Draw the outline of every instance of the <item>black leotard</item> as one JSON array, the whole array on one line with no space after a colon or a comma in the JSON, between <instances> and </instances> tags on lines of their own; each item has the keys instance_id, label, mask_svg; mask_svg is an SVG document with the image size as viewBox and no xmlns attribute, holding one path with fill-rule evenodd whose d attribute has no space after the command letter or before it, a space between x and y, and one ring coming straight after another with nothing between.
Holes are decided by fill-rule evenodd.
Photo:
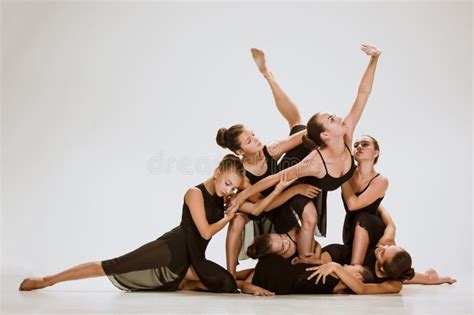
<instances>
[{"instance_id":1,"label":"black leotard","mask_svg":"<svg viewBox=\"0 0 474 315\"><path fill-rule=\"evenodd\" d=\"M247 169L246 171L246 175L252 185L265 178L278 172L278 161L276 160L269 154L267 146L264 146L262 150L264 154L267 168L264 174L263 174L259 176L255 175L249 171ZM273 191L274 187L271 187L261 192L262 196L267 196Z\"/></svg>"},{"instance_id":2,"label":"black leotard","mask_svg":"<svg viewBox=\"0 0 474 315\"><path fill-rule=\"evenodd\" d=\"M378 214L377 210L380 204L384 197L378 197L375 201L363 208L356 210L350 211L344 199L342 197L344 206L346 213L345 219L343 227L343 240L344 244L352 244L353 235L355 226L356 220L355 220L358 215L362 213L366 213L374 215ZM356 196L359 196L367 190L372 181L381 174L377 174L371 179L364 189L360 192L355 193ZM374 230L369 226L362 226L369 230ZM363 224L364 222L360 220L359 224Z\"/></svg>"},{"instance_id":3,"label":"black leotard","mask_svg":"<svg viewBox=\"0 0 474 315\"><path fill-rule=\"evenodd\" d=\"M280 256L275 254L271 254L259 259L259 261L256 266L254 275L252 281L253 284L275 293L279 295L284 294L331 294L339 280L331 276L327 276L325 284L321 281L316 285L313 280L307 280L307 277L312 273L305 268L313 265L301 264L293 265L287 260Z\"/></svg>"},{"instance_id":4,"label":"black leotard","mask_svg":"<svg viewBox=\"0 0 474 315\"><path fill-rule=\"evenodd\" d=\"M289 202L292 208L299 216L301 218L304 209L308 202L313 201L316 208L318 217L317 224L318 229L321 236L326 236L327 228L327 195L328 191L334 190L341 186L346 181L352 177L356 166L352 154L351 157L351 167L345 174L338 178L332 177L329 173L325 162L319 150L316 149L321 158L327 174L322 178L312 176L308 176L301 179L301 181L321 188L322 190L316 198L312 199L299 195L292 198ZM350 149L346 146L350 154Z\"/></svg>"},{"instance_id":5,"label":"black leotard","mask_svg":"<svg viewBox=\"0 0 474 315\"><path fill-rule=\"evenodd\" d=\"M315 149L320 156L327 174L324 177L320 178L312 176L305 177L305 181L308 183L318 187L325 191L332 191L338 188L345 182L351 178L355 170L356 166L354 160L354 158L350 152L349 146L345 145L351 157L351 166L349 170L345 174L340 177L332 177L329 173L324 159L321 153L318 149Z\"/></svg>"},{"instance_id":6,"label":"black leotard","mask_svg":"<svg viewBox=\"0 0 474 315\"><path fill-rule=\"evenodd\" d=\"M110 260L102 261L102 265L105 272L114 285L124 290L157 290L166 291L177 290L188 269L192 264L199 278L209 291L231 293L237 290L235 280L229 272L217 264L206 259L205 251L210 240L202 238L192 218L188 205L184 201L182 215L182 220L179 226L155 240L123 256ZM223 218L223 198L210 194L202 183L196 186L202 193L204 201L204 207L207 220L211 225Z\"/></svg>"}]
</instances>

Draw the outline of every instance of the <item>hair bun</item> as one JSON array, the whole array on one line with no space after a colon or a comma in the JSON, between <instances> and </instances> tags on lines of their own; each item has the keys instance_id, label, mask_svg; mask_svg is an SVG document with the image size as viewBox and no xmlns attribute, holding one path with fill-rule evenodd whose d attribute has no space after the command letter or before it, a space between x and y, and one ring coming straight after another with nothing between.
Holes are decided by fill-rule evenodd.
<instances>
[{"instance_id":1,"label":"hair bun","mask_svg":"<svg viewBox=\"0 0 474 315\"><path fill-rule=\"evenodd\" d=\"M415 276L415 272L414 268L411 268L403 275L405 281L406 280L410 280Z\"/></svg>"},{"instance_id":2,"label":"hair bun","mask_svg":"<svg viewBox=\"0 0 474 315\"><path fill-rule=\"evenodd\" d=\"M217 133L216 140L217 144L223 148L228 148L227 144L226 143L226 136L228 129L226 128L220 128Z\"/></svg>"},{"instance_id":3,"label":"hair bun","mask_svg":"<svg viewBox=\"0 0 474 315\"><path fill-rule=\"evenodd\" d=\"M246 253L248 257L255 259L259 258L257 257L256 246L252 244L253 245L250 245L247 249Z\"/></svg>"},{"instance_id":4,"label":"hair bun","mask_svg":"<svg viewBox=\"0 0 474 315\"><path fill-rule=\"evenodd\" d=\"M316 142L309 138L308 135L303 135L302 140L303 145L307 148L313 150L317 148L317 146Z\"/></svg>"}]
</instances>

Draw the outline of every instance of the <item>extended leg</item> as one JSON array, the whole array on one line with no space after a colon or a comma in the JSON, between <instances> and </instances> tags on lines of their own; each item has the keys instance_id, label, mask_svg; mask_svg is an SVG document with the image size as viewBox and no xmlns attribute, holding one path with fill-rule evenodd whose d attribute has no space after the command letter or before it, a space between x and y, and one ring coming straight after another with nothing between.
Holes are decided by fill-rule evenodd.
<instances>
[{"instance_id":1,"label":"extended leg","mask_svg":"<svg viewBox=\"0 0 474 315\"><path fill-rule=\"evenodd\" d=\"M89 278L96 277L105 276L105 273L102 267L101 262L90 262L81 264L51 276L39 277L34 277L26 278L21 284L19 290L24 291L39 289L50 286L60 282L72 280L76 280Z\"/></svg>"}]
</instances>

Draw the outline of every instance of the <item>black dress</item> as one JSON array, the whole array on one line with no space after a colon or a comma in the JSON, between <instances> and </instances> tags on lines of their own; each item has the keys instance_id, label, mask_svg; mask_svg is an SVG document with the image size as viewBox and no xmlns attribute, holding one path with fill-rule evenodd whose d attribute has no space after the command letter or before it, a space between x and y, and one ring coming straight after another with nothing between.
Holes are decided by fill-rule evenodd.
<instances>
[{"instance_id":1,"label":"black dress","mask_svg":"<svg viewBox=\"0 0 474 315\"><path fill-rule=\"evenodd\" d=\"M209 240L202 238L192 218L188 205L184 201L182 213L182 220L179 226L155 240L125 255L113 259L102 261L102 266L106 274L113 284L123 290L131 291L142 290L172 291L177 290L188 269L192 265L203 284L212 292L232 293L238 290L234 279L230 273L219 265L206 259L205 253ZM223 219L223 198L210 194L202 183L196 187L202 192L207 221L211 224Z\"/></svg>"},{"instance_id":2,"label":"black dress","mask_svg":"<svg viewBox=\"0 0 474 315\"><path fill-rule=\"evenodd\" d=\"M290 261L276 254L271 254L264 257L260 258L255 268L252 284L273 292L278 295L291 294L332 294L336 285L339 283L339 280L331 276L327 276L326 281L323 285L322 280L317 284L314 283L315 279L309 280L307 278L312 272L305 269L314 265L300 264L292 265Z\"/></svg>"}]
</instances>

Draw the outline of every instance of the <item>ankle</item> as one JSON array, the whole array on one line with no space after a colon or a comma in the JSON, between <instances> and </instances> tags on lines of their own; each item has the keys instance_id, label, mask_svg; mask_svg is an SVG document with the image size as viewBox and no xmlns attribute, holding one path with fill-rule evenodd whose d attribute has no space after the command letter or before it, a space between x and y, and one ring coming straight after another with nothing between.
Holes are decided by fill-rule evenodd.
<instances>
[{"instance_id":1,"label":"ankle","mask_svg":"<svg viewBox=\"0 0 474 315\"><path fill-rule=\"evenodd\" d=\"M53 277L51 276L45 276L44 278L43 276L43 281L46 286L51 286L55 284L55 282L53 282Z\"/></svg>"},{"instance_id":2,"label":"ankle","mask_svg":"<svg viewBox=\"0 0 474 315\"><path fill-rule=\"evenodd\" d=\"M263 70L265 71L261 71L261 72L265 79L270 80L274 79L273 78L273 75L270 70Z\"/></svg>"}]
</instances>

